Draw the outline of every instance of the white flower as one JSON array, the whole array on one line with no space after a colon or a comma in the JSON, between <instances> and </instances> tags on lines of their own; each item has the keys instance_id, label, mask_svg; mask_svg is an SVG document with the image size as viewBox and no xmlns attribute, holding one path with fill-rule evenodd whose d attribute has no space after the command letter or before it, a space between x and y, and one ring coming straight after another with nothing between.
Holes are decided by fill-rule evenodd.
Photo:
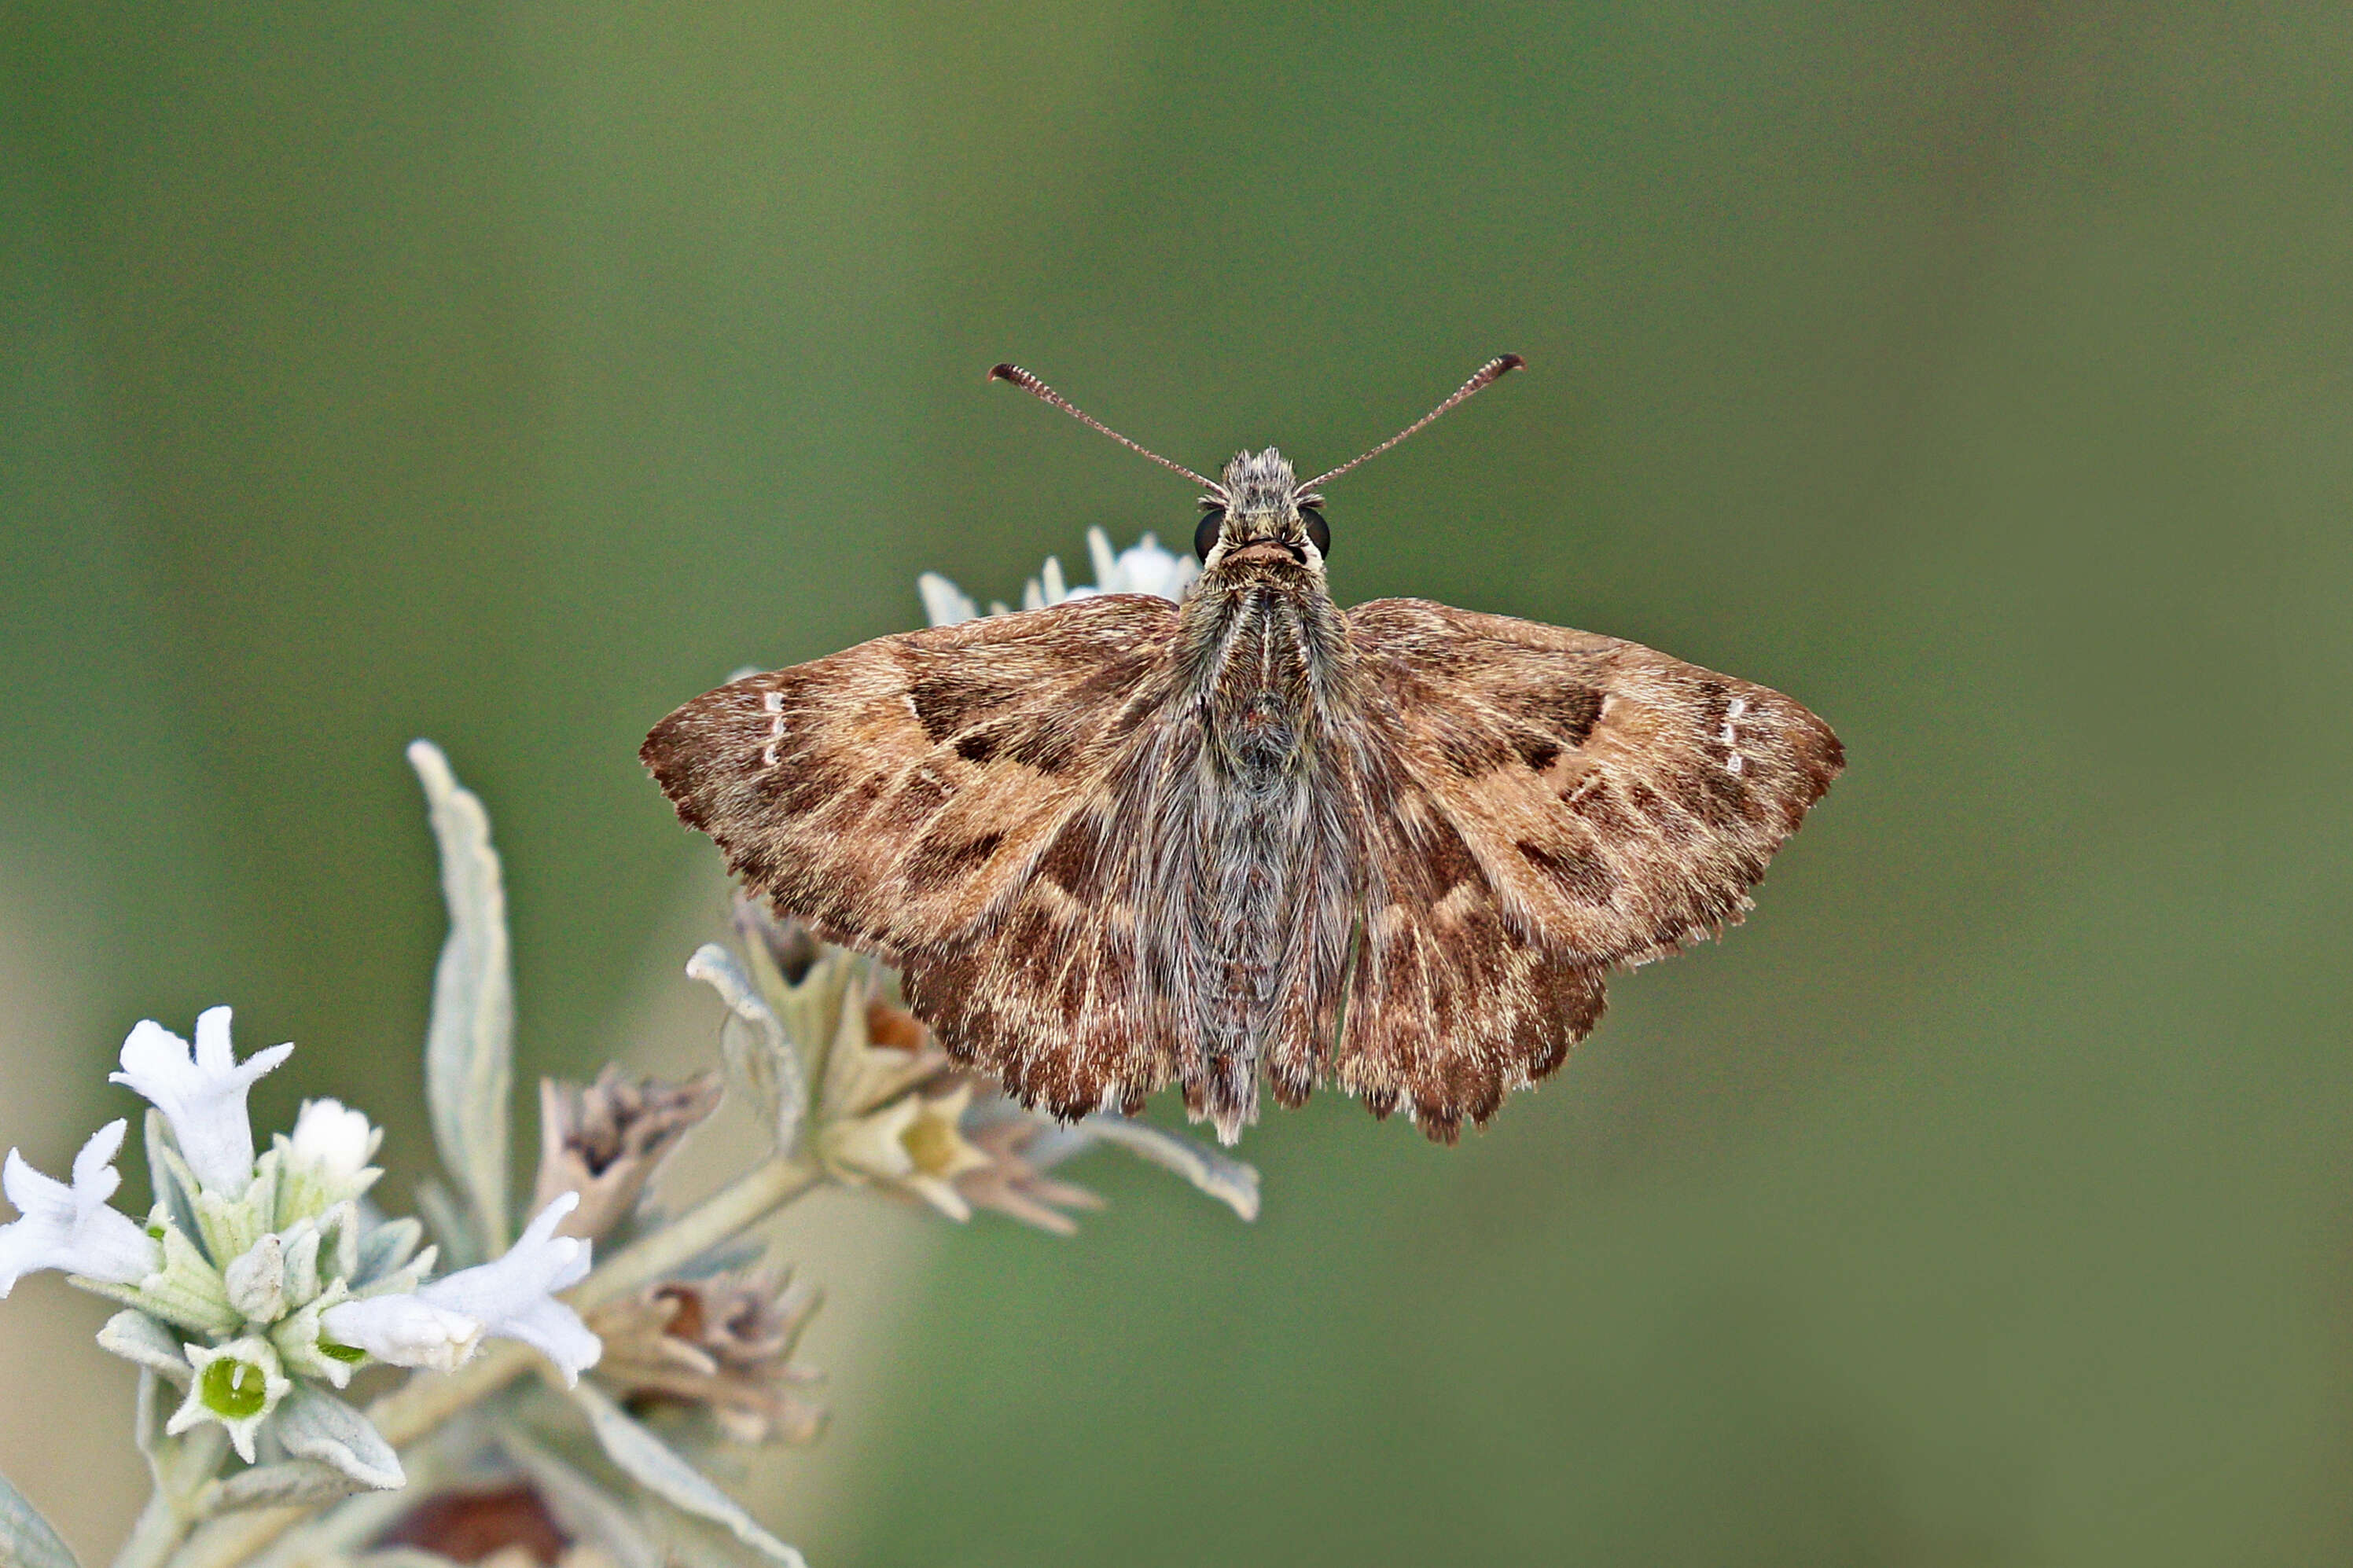
<instances>
[{"instance_id":1,"label":"white flower","mask_svg":"<svg viewBox=\"0 0 2353 1568\"><path fill-rule=\"evenodd\" d=\"M379 1360L398 1365L424 1367L444 1372L454 1371L470 1357L488 1330L479 1319L431 1306L414 1294L391 1294L339 1302L321 1313L321 1324L333 1343L361 1350Z\"/></svg>"},{"instance_id":2,"label":"white flower","mask_svg":"<svg viewBox=\"0 0 2353 1568\"><path fill-rule=\"evenodd\" d=\"M322 1213L334 1205L357 1198L373 1185L383 1173L367 1163L381 1143L383 1133L371 1126L365 1115L333 1100L304 1102L290 1139L280 1134L277 1140L280 1175L276 1223L281 1226Z\"/></svg>"},{"instance_id":3,"label":"white flower","mask_svg":"<svg viewBox=\"0 0 2353 1568\"><path fill-rule=\"evenodd\" d=\"M342 1303L323 1313L322 1324L337 1342L360 1348L385 1362L449 1370L465 1360L483 1336L522 1340L544 1353L572 1381L598 1360L603 1345L569 1306L554 1299L554 1293L578 1282L589 1270L592 1248L586 1240L554 1235L556 1227L579 1202L577 1193L565 1193L548 1205L504 1257L495 1262L464 1269L406 1294L381 1296Z\"/></svg>"},{"instance_id":4,"label":"white flower","mask_svg":"<svg viewBox=\"0 0 2353 1568\"><path fill-rule=\"evenodd\" d=\"M266 1340L249 1336L215 1348L187 1343L184 1348L193 1373L185 1400L165 1426L166 1435L176 1436L206 1421L216 1421L227 1428L238 1456L248 1463L256 1461L255 1437L259 1426L294 1385L284 1373L277 1351Z\"/></svg>"},{"instance_id":5,"label":"white flower","mask_svg":"<svg viewBox=\"0 0 2353 1568\"><path fill-rule=\"evenodd\" d=\"M134 1283L159 1268L162 1256L155 1241L139 1224L106 1205L121 1180L112 1164L126 1134L127 1121L116 1120L91 1136L73 1161L71 1186L40 1173L12 1149L0 1173L0 1186L23 1217L0 1228L0 1298L5 1298L23 1274L57 1268L90 1279L117 1283Z\"/></svg>"},{"instance_id":6,"label":"white flower","mask_svg":"<svg viewBox=\"0 0 2353 1568\"><path fill-rule=\"evenodd\" d=\"M1089 529L1088 544L1098 581L1093 590L1075 589L1069 597L1087 596L1091 592L1102 594L1139 593L1180 602L1199 574L1199 564L1192 556L1173 554L1158 543L1155 535L1147 531L1131 549L1114 555L1106 534L1100 527Z\"/></svg>"},{"instance_id":7,"label":"white flower","mask_svg":"<svg viewBox=\"0 0 2353 1568\"><path fill-rule=\"evenodd\" d=\"M283 1061L294 1047L289 1043L258 1053L240 1064L234 1061L230 1041L230 1008L222 1006L206 1010L197 1017L195 1047L152 1020L140 1023L126 1040L121 1055L122 1071L111 1075L111 1080L126 1085L155 1104L170 1121L183 1156L203 1187L232 1201L242 1196L252 1180L254 1153L246 1100L251 1083Z\"/></svg>"},{"instance_id":8,"label":"white flower","mask_svg":"<svg viewBox=\"0 0 2353 1568\"><path fill-rule=\"evenodd\" d=\"M1198 576L1198 564L1193 558L1171 553L1148 531L1129 551L1114 553L1103 531L1099 527L1089 530L1088 545L1097 581L1094 585L1067 585L1059 559L1049 556L1039 577L1029 580L1025 588L1022 608L1032 609L1104 594L1147 594L1179 602ZM960 624L978 616L976 603L943 574L926 572L918 578L918 588L932 626ZM990 614L1008 614L1005 605L994 604Z\"/></svg>"},{"instance_id":9,"label":"white flower","mask_svg":"<svg viewBox=\"0 0 2353 1568\"><path fill-rule=\"evenodd\" d=\"M315 1172L323 1180L341 1186L355 1181L379 1145L382 1134L373 1128L364 1113L343 1107L337 1100L304 1101L290 1139L290 1165Z\"/></svg>"},{"instance_id":10,"label":"white flower","mask_svg":"<svg viewBox=\"0 0 2353 1568\"><path fill-rule=\"evenodd\" d=\"M941 574L927 572L918 577L918 590L925 607L929 624L934 627L959 624L977 617L979 611L976 603L949 579Z\"/></svg>"}]
</instances>

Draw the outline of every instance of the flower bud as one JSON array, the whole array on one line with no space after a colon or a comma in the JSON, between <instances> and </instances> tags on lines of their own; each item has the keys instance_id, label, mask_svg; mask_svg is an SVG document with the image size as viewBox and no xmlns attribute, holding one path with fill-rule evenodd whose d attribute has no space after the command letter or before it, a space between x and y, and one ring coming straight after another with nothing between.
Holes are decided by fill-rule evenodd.
<instances>
[{"instance_id":1,"label":"flower bud","mask_svg":"<svg viewBox=\"0 0 2353 1568\"><path fill-rule=\"evenodd\" d=\"M276 1222L282 1226L318 1214L338 1203L354 1200L373 1186L383 1172L368 1164L384 1135L371 1124L365 1115L332 1099L304 1102L290 1139L280 1134L277 1142L280 1175Z\"/></svg>"}]
</instances>

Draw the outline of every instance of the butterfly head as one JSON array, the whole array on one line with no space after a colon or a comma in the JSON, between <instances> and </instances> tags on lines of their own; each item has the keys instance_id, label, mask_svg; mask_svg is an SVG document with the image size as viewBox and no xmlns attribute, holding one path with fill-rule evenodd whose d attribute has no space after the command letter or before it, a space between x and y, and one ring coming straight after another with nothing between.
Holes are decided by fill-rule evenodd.
<instances>
[{"instance_id":1,"label":"butterfly head","mask_svg":"<svg viewBox=\"0 0 2353 1568\"><path fill-rule=\"evenodd\" d=\"M1201 500L1203 513L1196 531L1195 547L1206 568L1243 561L1288 562L1320 574L1331 543L1329 530L1321 511L1322 497L1301 489L1290 463L1272 447L1260 452L1240 452L1226 467L1221 483L1209 487Z\"/></svg>"},{"instance_id":2,"label":"butterfly head","mask_svg":"<svg viewBox=\"0 0 2353 1568\"><path fill-rule=\"evenodd\" d=\"M987 379L1010 382L1150 460L1201 485L1203 515L1196 531L1196 550L1208 572L1228 565L1302 566L1320 580L1330 547L1330 532L1322 513L1319 486L1394 447L1525 362L1517 354L1505 354L1488 361L1455 393L1417 421L1366 452L1302 484L1278 449L1240 453L1227 466L1221 481L1214 481L1140 445L1076 407L1032 374L1010 363L993 366Z\"/></svg>"}]
</instances>

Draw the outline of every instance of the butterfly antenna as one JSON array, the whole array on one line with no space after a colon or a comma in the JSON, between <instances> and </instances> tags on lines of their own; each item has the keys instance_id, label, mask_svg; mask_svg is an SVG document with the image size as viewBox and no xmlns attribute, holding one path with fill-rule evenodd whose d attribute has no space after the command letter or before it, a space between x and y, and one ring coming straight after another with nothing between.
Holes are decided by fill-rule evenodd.
<instances>
[{"instance_id":1,"label":"butterfly antenna","mask_svg":"<svg viewBox=\"0 0 2353 1568\"><path fill-rule=\"evenodd\" d=\"M1027 370L1008 363L997 363L989 372L987 380L1009 382L1150 460L1193 480L1209 492L1223 494L1221 486L1189 468L1156 454L1082 411Z\"/></svg>"},{"instance_id":2,"label":"butterfly antenna","mask_svg":"<svg viewBox=\"0 0 2353 1568\"><path fill-rule=\"evenodd\" d=\"M1524 367L1525 361L1515 353L1507 353L1488 361L1461 387L1422 417L1383 442L1353 459L1299 486L1301 493L1312 492L1328 480L1345 473L1399 444L1511 371Z\"/></svg>"}]
</instances>

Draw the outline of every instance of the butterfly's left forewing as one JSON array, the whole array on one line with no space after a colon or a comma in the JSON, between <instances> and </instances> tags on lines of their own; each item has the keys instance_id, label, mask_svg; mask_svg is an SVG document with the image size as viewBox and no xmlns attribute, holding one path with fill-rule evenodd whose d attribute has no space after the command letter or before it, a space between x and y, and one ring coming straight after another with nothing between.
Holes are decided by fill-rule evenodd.
<instances>
[{"instance_id":1,"label":"butterfly's left forewing","mask_svg":"<svg viewBox=\"0 0 2353 1568\"><path fill-rule=\"evenodd\" d=\"M1662 956L1741 919L1769 858L1841 769L1841 748L1827 726L1787 696L1616 639L1409 599L1360 605L1347 616L1364 713L1366 915L1334 1070L1377 1110L1402 1101L1434 1136L1492 1115L1504 1092L1548 1074L1601 1016L1606 968Z\"/></svg>"}]
</instances>

